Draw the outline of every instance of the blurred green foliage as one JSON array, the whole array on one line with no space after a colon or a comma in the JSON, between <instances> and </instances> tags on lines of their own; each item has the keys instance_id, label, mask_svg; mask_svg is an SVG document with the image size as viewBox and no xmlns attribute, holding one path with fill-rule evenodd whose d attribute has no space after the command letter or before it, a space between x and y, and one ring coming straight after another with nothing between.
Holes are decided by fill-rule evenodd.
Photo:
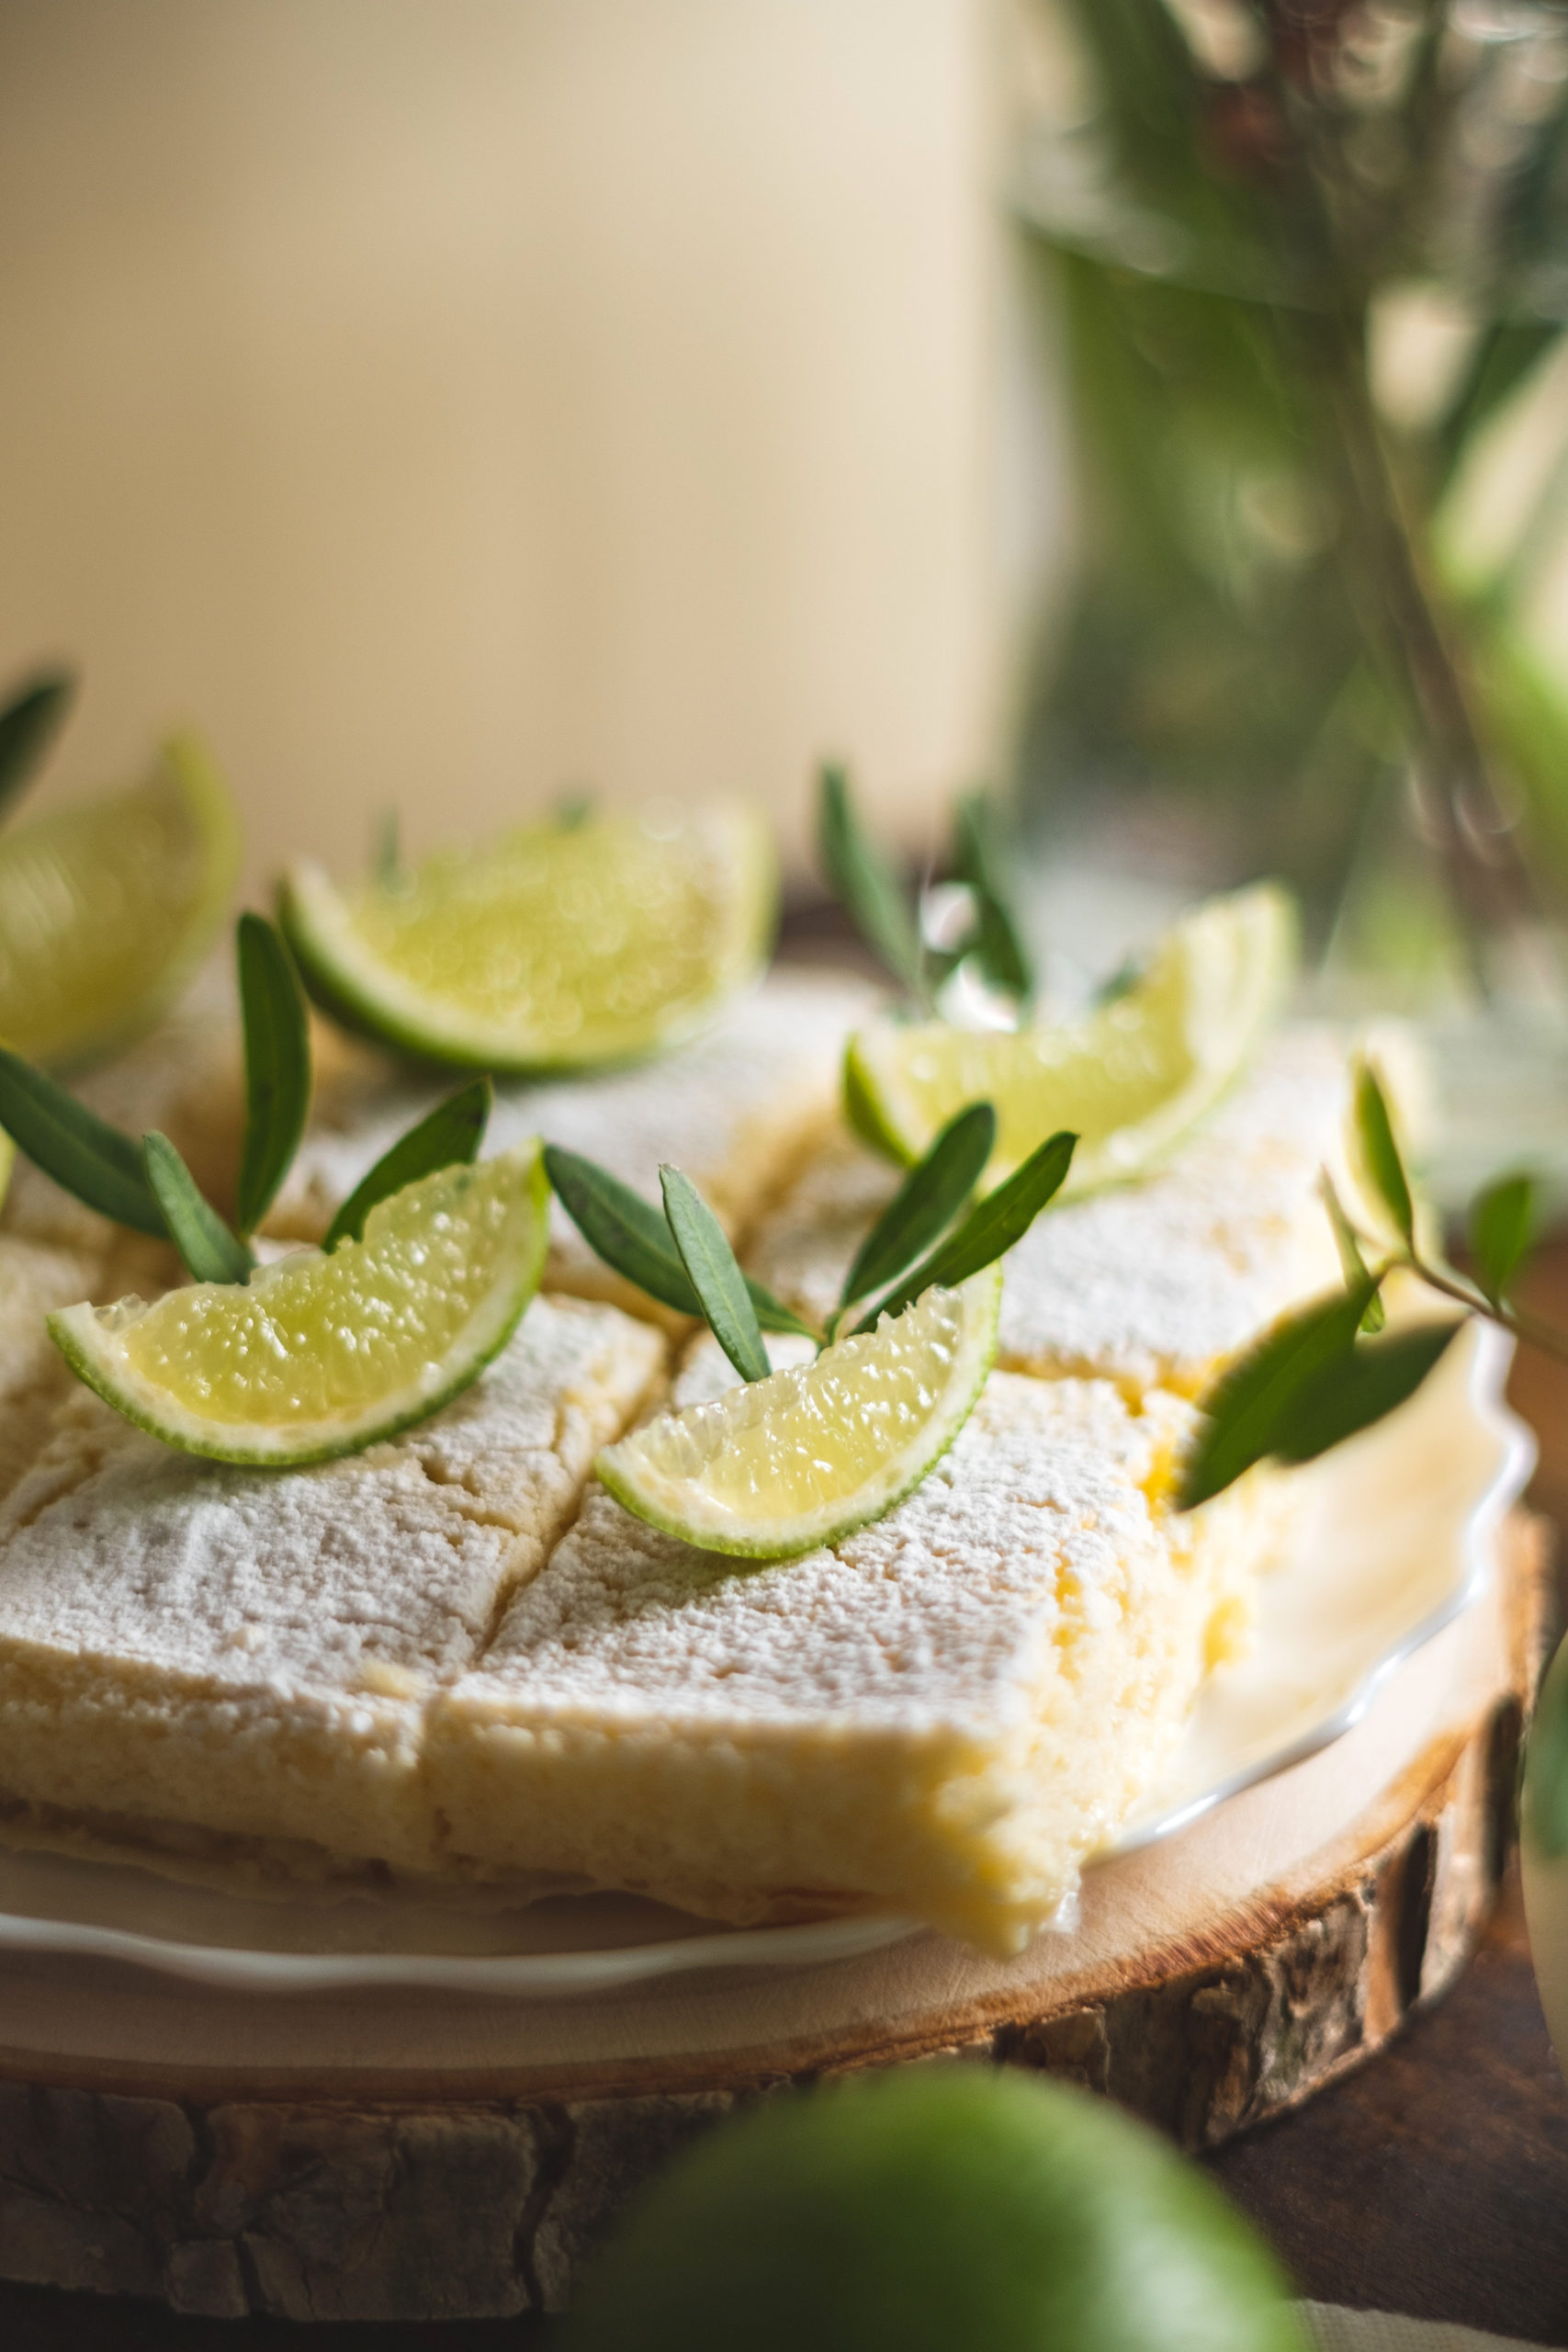
<instances>
[{"instance_id":1,"label":"blurred green foliage","mask_svg":"<svg viewBox=\"0 0 1568 2352\"><path fill-rule=\"evenodd\" d=\"M1568 697L1517 626L1522 559L1468 582L1433 527L1477 439L1557 340L1568 304L1568 8L1539 0L1478 13L1436 0L1346 6L1343 0L1238 0L1203 12L1227 39L1195 41L1173 0L1056 0L1090 104L1032 134L1020 163L1020 207L1064 335L1075 438L1076 579L1069 608L1032 681L1021 757L1031 813L1152 797L1179 810L1222 879L1269 868L1297 885L1315 943L1416 961L1445 953L1444 934L1560 902L1568 865ZM1469 325L1461 364L1417 422L1377 412L1368 347L1380 301L1411 284L1437 289Z\"/></svg>"}]
</instances>

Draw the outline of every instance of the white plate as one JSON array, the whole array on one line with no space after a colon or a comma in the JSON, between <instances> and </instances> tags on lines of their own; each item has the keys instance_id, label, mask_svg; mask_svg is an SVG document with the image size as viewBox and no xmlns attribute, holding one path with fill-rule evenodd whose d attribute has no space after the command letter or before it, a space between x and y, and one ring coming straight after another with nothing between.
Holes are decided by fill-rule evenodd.
<instances>
[{"instance_id":1,"label":"white plate","mask_svg":"<svg viewBox=\"0 0 1568 2352\"><path fill-rule=\"evenodd\" d=\"M1112 1852L1126 1852L1179 1830L1227 1797L1316 1753L1363 1718L1382 1685L1400 1665L1480 1596L1491 1573L1496 1526L1522 1493L1537 1461L1536 1438L1504 1401L1513 1341L1495 1327L1475 1322L1459 1339L1410 1405L1296 1476L1289 1557L1261 1586L1256 1639L1247 1657L1209 1682L1172 1765L1120 1833Z\"/></svg>"},{"instance_id":2,"label":"white plate","mask_svg":"<svg viewBox=\"0 0 1568 2352\"><path fill-rule=\"evenodd\" d=\"M1494 1329L1477 1327L1461 1337L1418 1396L1394 1417L1296 1476L1290 1555L1264 1584L1258 1634L1247 1659L1207 1685L1173 1766L1100 1863L1178 1831L1222 1801L1324 1748L1361 1719L1385 1679L1485 1589L1497 1522L1521 1492L1534 1463L1533 1437L1502 1403L1509 1346ZM220 1988L277 1993L394 1986L540 1997L583 1995L699 1968L803 1966L852 1957L915 1932L909 1921L879 1915L760 1929L726 1929L628 1896L564 1898L523 1908L393 1895L263 1901L178 1883L134 1867L0 1849L0 1950L95 1955Z\"/></svg>"}]
</instances>

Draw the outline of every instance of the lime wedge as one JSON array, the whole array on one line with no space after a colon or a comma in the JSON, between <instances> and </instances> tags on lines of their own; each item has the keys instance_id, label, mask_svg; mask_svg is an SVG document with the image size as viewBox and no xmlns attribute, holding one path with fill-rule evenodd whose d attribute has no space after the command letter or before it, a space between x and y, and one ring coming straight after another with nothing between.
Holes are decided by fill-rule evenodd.
<instances>
[{"instance_id":1,"label":"lime wedge","mask_svg":"<svg viewBox=\"0 0 1568 2352\"><path fill-rule=\"evenodd\" d=\"M27 820L0 833L0 1038L29 1060L60 1069L100 1058L146 1030L177 996L206 953L226 912L239 872L240 831L225 787L208 754L195 739L183 735L167 743L146 780L124 792Z\"/></svg>"},{"instance_id":2,"label":"lime wedge","mask_svg":"<svg viewBox=\"0 0 1568 2352\"><path fill-rule=\"evenodd\" d=\"M282 886L281 920L312 989L331 1008L398 1046L434 1059L498 1071L568 1069L637 1057L669 1045L701 1026L761 967L771 942L777 887L771 839L761 820L747 810L722 807L682 814L645 813L516 831L480 851L444 851L407 876L338 890L314 865L297 865Z\"/></svg>"},{"instance_id":3,"label":"lime wedge","mask_svg":"<svg viewBox=\"0 0 1568 2352\"><path fill-rule=\"evenodd\" d=\"M837 1342L808 1364L729 1389L716 1400L666 1414L602 1452L595 1466L605 1487L634 1514L700 1548L747 1557L784 1558L834 1542L886 1511L921 1481L956 1438L979 1396L994 1355L1001 1283L999 1268L991 1266L953 1291L933 1287L897 1317L884 1317L872 1333Z\"/></svg>"},{"instance_id":4,"label":"lime wedge","mask_svg":"<svg viewBox=\"0 0 1568 2352\"><path fill-rule=\"evenodd\" d=\"M506 1342L537 1286L546 1248L548 1193L537 1143L530 1141L478 1166L452 1166L407 1187L372 1209L362 1241L294 1253L254 1273L248 1284L200 1283L172 1291L150 1306L132 1296L103 1309L79 1304L49 1316L49 1330L75 1372L120 1414L179 1450L237 1464L300 1464L351 1453L428 1416L470 1384Z\"/></svg>"},{"instance_id":5,"label":"lime wedge","mask_svg":"<svg viewBox=\"0 0 1568 2352\"><path fill-rule=\"evenodd\" d=\"M987 1181L1000 1182L1051 1134L1067 1128L1081 1137L1065 1190L1068 1194L1141 1174L1179 1141L1238 1077L1282 1011L1294 967L1296 932L1293 906L1285 892L1267 884L1208 900L1178 923L1158 945L1140 979L1078 1023L1008 1032L964 1030L944 1024L880 1024L852 1038L845 1065L845 1107L852 1125L875 1148L905 1162L920 1158L947 1120L968 1102L989 1099L998 1114L998 1142Z\"/></svg>"}]
</instances>

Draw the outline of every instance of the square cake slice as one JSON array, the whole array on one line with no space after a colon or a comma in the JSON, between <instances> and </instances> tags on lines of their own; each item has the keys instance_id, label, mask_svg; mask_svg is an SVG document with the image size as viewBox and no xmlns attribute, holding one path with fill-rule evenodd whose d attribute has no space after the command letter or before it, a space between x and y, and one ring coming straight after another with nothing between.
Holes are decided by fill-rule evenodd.
<instances>
[{"instance_id":1,"label":"square cake slice","mask_svg":"<svg viewBox=\"0 0 1568 2352\"><path fill-rule=\"evenodd\" d=\"M1196 1396L1228 1360L1287 1309L1340 1279L1337 1257L1318 1181L1325 1162L1339 1170L1348 1088L1344 1046L1326 1031L1304 1028L1282 1034L1232 1094L1165 1165L1143 1179L1047 1207L1007 1259L998 1363L1039 1376L1109 1376L1134 1398L1155 1385ZM819 1317L831 1311L854 1248L896 1186L898 1173L846 1136L820 1147L778 1206L762 1219L750 1264L760 1278L804 1313Z\"/></svg>"},{"instance_id":2,"label":"square cake slice","mask_svg":"<svg viewBox=\"0 0 1568 2352\"><path fill-rule=\"evenodd\" d=\"M746 1566L695 1550L629 1516L598 1486L543 1573L513 1599L480 1667L436 1695L427 1724L427 1767L454 1868L494 1878L634 1889L715 1917L742 1922L866 1908L912 1915L1001 1952L1015 1950L1073 1893L1080 1862L1114 1827L1173 1747L1237 1584L1256 1565L1245 1507L1172 1521L1162 1501L1190 1408L1161 1396L1135 1413L1110 1383L995 1376L953 1448L912 1497L840 1544L791 1561Z\"/></svg>"},{"instance_id":3,"label":"square cake slice","mask_svg":"<svg viewBox=\"0 0 1568 2352\"><path fill-rule=\"evenodd\" d=\"M499 1085L485 1148L495 1152L534 1133L597 1160L657 1202L660 1161L676 1159L702 1188L732 1232L747 1227L766 1198L786 1180L837 1112L844 1039L877 1001L869 985L840 974L775 972L702 1037L655 1060L626 1070L534 1084L507 1080ZM336 1207L396 1138L456 1082L415 1075L367 1052L321 1084L311 1126L268 1224L279 1235L318 1239ZM547 1287L615 1300L636 1313L651 1312L647 1297L627 1288L588 1250L557 1204L553 1212Z\"/></svg>"},{"instance_id":4,"label":"square cake slice","mask_svg":"<svg viewBox=\"0 0 1568 2352\"><path fill-rule=\"evenodd\" d=\"M427 1423L356 1456L292 1472L231 1468L172 1453L77 1390L58 1409L49 1447L0 1509L0 1835L50 1844L92 1844L160 1861L236 1866L254 1878L380 1866L421 1873L432 1868L434 1826L421 1776L420 1727L429 1695L480 1657L512 1594L540 1569L575 1510L596 1449L620 1432L664 1369L663 1339L609 1307L536 1300L511 1345L473 1387Z\"/></svg>"},{"instance_id":5,"label":"square cake slice","mask_svg":"<svg viewBox=\"0 0 1568 2352\"><path fill-rule=\"evenodd\" d=\"M45 1318L50 1312L96 1296L103 1265L96 1253L52 1246L9 1233L0 1233L0 1497L4 1496L42 1449L48 1423L60 1397L72 1387L72 1376L46 1329Z\"/></svg>"}]
</instances>

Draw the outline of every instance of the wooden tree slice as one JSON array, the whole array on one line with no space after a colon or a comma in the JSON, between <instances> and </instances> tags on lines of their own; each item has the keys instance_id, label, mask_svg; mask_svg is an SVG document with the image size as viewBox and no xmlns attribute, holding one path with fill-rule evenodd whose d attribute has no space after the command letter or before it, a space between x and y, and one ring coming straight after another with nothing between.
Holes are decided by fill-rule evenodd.
<instances>
[{"instance_id":1,"label":"wooden tree slice","mask_svg":"<svg viewBox=\"0 0 1568 2352\"><path fill-rule=\"evenodd\" d=\"M6 1955L0 1967L0 2276L154 2298L191 2313L378 2320L499 2315L562 2304L575 2272L625 2196L738 2099L846 2069L952 2057L1036 2066L1104 2091L1199 2150L1290 2107L1369 2054L1459 1973L1491 1907L1509 1846L1518 1743L1542 1660L1546 1549L1538 1522L1514 1518L1492 1591L1390 1679L1363 1723L1327 1751L1219 1808L1179 1837L1089 1873L1079 1928L998 1963L930 1934L832 1966L677 1978L612 1996L531 2003L410 1994L240 1997L97 1962Z\"/></svg>"}]
</instances>

